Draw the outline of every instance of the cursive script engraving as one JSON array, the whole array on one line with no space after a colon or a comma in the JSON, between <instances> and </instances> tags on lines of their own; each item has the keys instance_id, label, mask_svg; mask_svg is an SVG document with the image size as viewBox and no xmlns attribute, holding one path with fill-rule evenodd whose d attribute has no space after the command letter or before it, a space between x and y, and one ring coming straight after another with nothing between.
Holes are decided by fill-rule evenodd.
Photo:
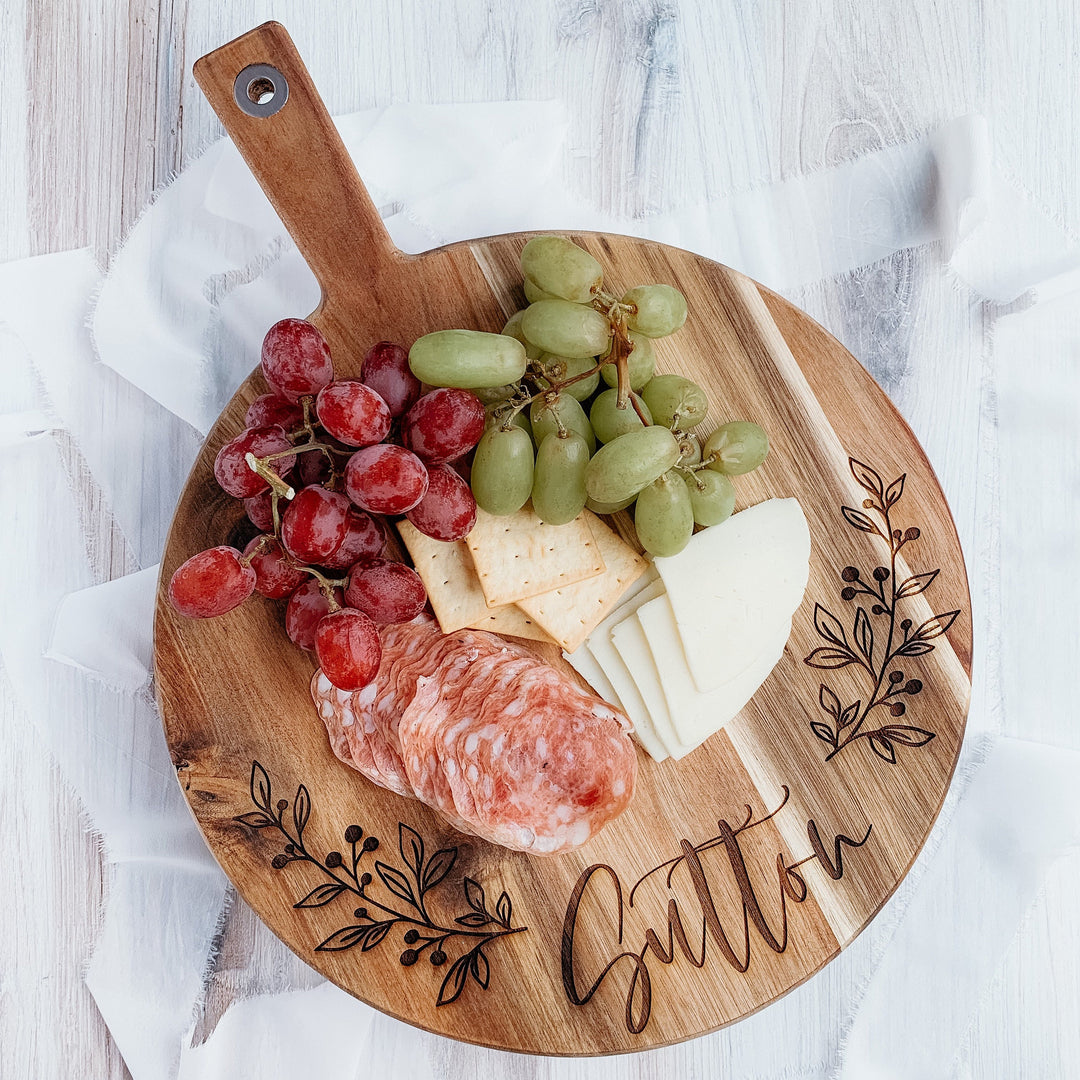
<instances>
[{"instance_id":1,"label":"cursive script engraving","mask_svg":"<svg viewBox=\"0 0 1080 1080\"><path fill-rule=\"evenodd\" d=\"M745 974L751 966L754 934L777 955L785 952L789 942L788 903L802 904L810 892L799 868L815 860L832 880L839 880L844 874L844 848L861 848L871 836L872 825L859 840L837 833L833 838L830 852L814 819L808 820L806 830L812 852L792 863L782 851L776 855L775 877L755 882L739 837L772 818L786 805L791 791L785 786L781 803L773 812L755 820L750 806L742 823L735 826L720 818L716 835L696 845L683 838L678 855L645 873L631 888L624 904L624 889L616 871L606 864L595 864L582 871L568 902L562 931L561 968L564 991L572 1004L586 1006L604 982L620 971L627 974L624 1021L628 1031L639 1035L649 1022L652 1006L652 982L647 961L652 959L668 966L681 957L697 969L705 967L711 945L734 971ZM612 903L616 927L616 945L623 949L610 956L595 975L582 977L573 947L584 900L588 894L595 904ZM667 891L674 892L674 875L683 866L689 894L669 896L666 907L666 925L661 933L651 926L645 929L639 949L624 948L626 908L633 908L636 891L648 879L666 868ZM726 923L717 909L714 893L720 882L717 875L725 875L727 884L734 885L741 902L741 916L734 926ZM779 901L779 916L771 925L760 900L770 887ZM723 856L707 868L703 855L717 848ZM693 927L693 941L686 927Z\"/></svg>"}]
</instances>

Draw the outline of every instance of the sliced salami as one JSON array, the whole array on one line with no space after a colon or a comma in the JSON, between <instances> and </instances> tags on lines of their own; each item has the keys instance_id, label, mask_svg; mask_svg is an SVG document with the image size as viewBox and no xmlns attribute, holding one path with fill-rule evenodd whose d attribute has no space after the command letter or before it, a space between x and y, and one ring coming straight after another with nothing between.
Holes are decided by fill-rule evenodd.
<instances>
[{"instance_id":1,"label":"sliced salami","mask_svg":"<svg viewBox=\"0 0 1080 1080\"><path fill-rule=\"evenodd\" d=\"M311 692L317 709L327 729L332 750L338 758L381 786L412 798L414 793L404 774L400 760L377 727L373 708L375 682L359 691L349 692L335 688L320 670L312 677Z\"/></svg>"},{"instance_id":2,"label":"sliced salami","mask_svg":"<svg viewBox=\"0 0 1080 1080\"><path fill-rule=\"evenodd\" d=\"M410 622L382 629L383 657L375 680L366 689L349 694L336 690L317 672L311 690L336 756L378 784L400 794L413 795L440 812L455 828L516 850L553 854L579 847L624 810L632 798L636 776L636 757L626 717L521 646L486 632L466 630L443 636L434 619L425 614Z\"/></svg>"},{"instance_id":3,"label":"sliced salami","mask_svg":"<svg viewBox=\"0 0 1080 1080\"><path fill-rule=\"evenodd\" d=\"M505 667L508 685L493 688L469 725L459 721L447 730L440 751L457 810L477 834L503 846L549 855L578 847L629 806L636 778L636 755L621 714L583 691L552 667L534 665L520 674Z\"/></svg>"}]
</instances>

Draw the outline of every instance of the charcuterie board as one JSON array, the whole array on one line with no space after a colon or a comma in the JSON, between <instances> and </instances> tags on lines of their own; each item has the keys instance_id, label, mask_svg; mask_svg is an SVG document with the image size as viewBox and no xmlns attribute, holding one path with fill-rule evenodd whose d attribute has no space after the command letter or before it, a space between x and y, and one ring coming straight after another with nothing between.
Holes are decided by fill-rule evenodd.
<instances>
[{"instance_id":1,"label":"charcuterie board","mask_svg":"<svg viewBox=\"0 0 1080 1080\"><path fill-rule=\"evenodd\" d=\"M244 511L214 484L213 456L242 427L246 406L265 389L257 372L242 385L209 435L179 503L164 557L155 626L156 691L178 779L210 848L245 900L285 943L337 984L387 1014L456 1039L529 1053L581 1055L638 1051L697 1036L753 1013L817 972L871 920L911 867L940 809L959 753L970 694L971 612L962 552L944 496L918 441L870 376L838 342L788 302L728 268L684 251L628 237L581 233L572 238L600 260L612 282L669 282L685 294L692 317L678 334L657 343L659 369L688 375L734 415L753 417L769 431L772 449L764 465L739 485L740 508L777 496L798 498L811 532L810 578L782 659L741 714L685 759L656 762L640 751L638 789L630 809L577 851L548 858L513 852L457 832L427 807L379 788L335 759L308 692L315 660L287 644L276 605L253 601L213 621L184 621L165 603L165 585L178 565L201 548L231 541ZM411 258L393 247L286 31L270 22L200 59L194 71L201 86L322 285L324 299L310 318L329 340L336 369L349 375L372 342L388 338L405 343L446 326L496 331L523 302L517 266L524 233L470 241ZM419 939L439 941L423 955L410 946Z\"/></svg>"}]
</instances>

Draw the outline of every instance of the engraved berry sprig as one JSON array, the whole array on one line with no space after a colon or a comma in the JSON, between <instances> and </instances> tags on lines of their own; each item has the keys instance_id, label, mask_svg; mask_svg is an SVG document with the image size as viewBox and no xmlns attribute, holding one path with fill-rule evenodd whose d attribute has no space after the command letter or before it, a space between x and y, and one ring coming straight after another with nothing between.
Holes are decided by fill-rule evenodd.
<instances>
[{"instance_id":1,"label":"engraved berry sprig","mask_svg":"<svg viewBox=\"0 0 1080 1080\"><path fill-rule=\"evenodd\" d=\"M897 557L903 548L921 537L918 527L897 528L891 516L904 491L906 473L886 486L876 470L850 457L851 473L868 495L860 509L844 506L840 510L851 528L880 537L889 547L889 566L877 565L867 580L854 565L843 568L841 600L857 603L850 640L842 622L820 604L815 605L814 622L817 632L828 644L813 650L803 663L819 669L839 668L854 664L865 670L873 685L870 695L845 706L830 686L820 683L819 704L833 722L812 721L812 733L830 747L826 762L857 740L865 739L878 758L895 765L897 746L919 747L931 742L936 733L915 726L888 722L874 728L866 724L875 709L884 709L896 720L905 715L909 704L902 697L915 698L925 687L919 678L908 678L898 661L927 654L935 650L931 640L944 634L959 614L959 609L935 615L916 626L910 618L898 618L899 602L926 591L939 574L939 569L911 575L897 582ZM887 618L884 647L876 650L873 618L879 619L879 632Z\"/></svg>"},{"instance_id":2,"label":"engraved berry sprig","mask_svg":"<svg viewBox=\"0 0 1080 1080\"><path fill-rule=\"evenodd\" d=\"M489 986L490 966L485 950L493 941L528 929L512 925L512 901L504 890L497 899L494 912L489 911L484 888L469 876L462 879L462 890L468 911L454 919L454 926L444 926L430 915L427 904L431 892L448 878L457 860L458 848L441 848L426 858L424 841L417 831L399 821L399 850L405 870L375 859L372 872L360 869L363 858L379 849L380 841L352 823L343 832L349 855L334 849L320 858L310 851L303 836L313 807L307 788L301 783L293 801L273 798L270 779L261 764L254 760L250 780L250 796L257 809L233 819L253 829L274 828L285 840L284 848L271 859L272 868L279 871L296 862L312 864L327 878L292 906L297 909L324 907L342 895L351 894L363 902L353 910L354 923L340 928L315 946L315 951L345 951L360 945L361 953L374 949L393 931L401 929L405 948L398 957L402 967L413 967L425 954L432 967L441 968L448 962L447 946L466 945L466 949L451 963L442 980L436 1004L447 1005L459 999L470 979L484 989ZM383 888L373 892L376 877L390 897L383 896Z\"/></svg>"}]
</instances>

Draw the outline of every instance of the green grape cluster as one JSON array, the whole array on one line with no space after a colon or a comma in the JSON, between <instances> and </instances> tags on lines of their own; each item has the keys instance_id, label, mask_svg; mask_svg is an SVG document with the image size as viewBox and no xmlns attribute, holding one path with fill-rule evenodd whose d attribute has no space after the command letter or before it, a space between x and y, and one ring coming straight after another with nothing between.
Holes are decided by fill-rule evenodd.
<instances>
[{"instance_id":1,"label":"green grape cluster","mask_svg":"<svg viewBox=\"0 0 1080 1080\"><path fill-rule=\"evenodd\" d=\"M675 333L687 319L687 302L678 290L667 284L640 285L617 296L605 292L602 266L592 255L562 236L548 235L529 239L520 256L528 307L513 314L499 334L462 330L445 330L419 338L408 355L413 373L427 384L471 389L486 403L488 427L476 448L471 467L471 486L478 506L495 515L513 514L530 500L539 518L550 524L568 524L586 507L604 515L633 507L635 527L644 549L657 556L673 555L685 548L695 528L722 523L734 510L735 490L730 478L758 468L768 453L768 437L758 424L741 420L724 423L703 440L696 431L710 409L703 388L678 374L656 374L654 340Z\"/></svg>"}]
</instances>

